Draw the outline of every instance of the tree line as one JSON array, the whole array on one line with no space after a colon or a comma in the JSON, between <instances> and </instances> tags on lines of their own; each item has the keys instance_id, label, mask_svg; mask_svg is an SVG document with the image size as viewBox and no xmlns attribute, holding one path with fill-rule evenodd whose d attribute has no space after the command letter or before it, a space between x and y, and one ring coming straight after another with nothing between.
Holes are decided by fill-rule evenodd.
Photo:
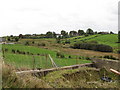
<instances>
[{"instance_id":1,"label":"tree line","mask_svg":"<svg viewBox=\"0 0 120 90\"><path fill-rule=\"evenodd\" d=\"M7 36L7 40L10 41L17 41L15 42L20 41L18 40L24 38L28 39L26 38L34 39L47 38L66 38L78 36L85 35L86 36L96 34L115 34L111 31L110 33L106 32L99 32L95 31L95 32L90 28L89 27L86 31L82 30L80 30L80 29L76 31L74 30L73 30L69 32L65 31L66 30L61 30L60 34L54 33L56 32L53 32L49 31L45 33L47 34L31 34L33 35L29 34L24 34L26 35L19 34L19 36L15 36L11 35L12 36Z\"/></svg>"}]
</instances>

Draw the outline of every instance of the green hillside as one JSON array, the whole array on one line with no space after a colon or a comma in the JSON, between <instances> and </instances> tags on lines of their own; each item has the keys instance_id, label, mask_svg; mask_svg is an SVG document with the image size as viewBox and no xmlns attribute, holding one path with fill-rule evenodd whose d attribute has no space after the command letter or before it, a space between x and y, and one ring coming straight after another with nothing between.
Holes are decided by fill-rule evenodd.
<instances>
[{"instance_id":1,"label":"green hillside","mask_svg":"<svg viewBox=\"0 0 120 90\"><path fill-rule=\"evenodd\" d=\"M118 48L118 42L117 44L118 40L118 35L116 34L105 34L107 35L95 34L97 35L83 36L79 36L71 38L69 38L70 42L73 43L81 41L85 41L83 42L88 41L96 41L100 44L105 44L110 46L114 48Z\"/></svg>"}]
</instances>

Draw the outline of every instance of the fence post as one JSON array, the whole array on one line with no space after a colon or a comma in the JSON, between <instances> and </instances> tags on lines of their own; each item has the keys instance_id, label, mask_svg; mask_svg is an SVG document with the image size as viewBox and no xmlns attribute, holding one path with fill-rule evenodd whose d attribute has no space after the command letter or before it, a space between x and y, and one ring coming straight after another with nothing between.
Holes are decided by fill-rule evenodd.
<instances>
[{"instance_id":1,"label":"fence post","mask_svg":"<svg viewBox=\"0 0 120 90\"><path fill-rule=\"evenodd\" d=\"M48 56L46 53L45 57L46 55L46 69L48 65L48 64L47 60Z\"/></svg>"},{"instance_id":2,"label":"fence post","mask_svg":"<svg viewBox=\"0 0 120 90\"><path fill-rule=\"evenodd\" d=\"M32 55L33 59L33 70L35 70L35 59L34 55Z\"/></svg>"},{"instance_id":3,"label":"fence post","mask_svg":"<svg viewBox=\"0 0 120 90\"><path fill-rule=\"evenodd\" d=\"M76 57L76 64L78 64L77 55Z\"/></svg>"}]
</instances>

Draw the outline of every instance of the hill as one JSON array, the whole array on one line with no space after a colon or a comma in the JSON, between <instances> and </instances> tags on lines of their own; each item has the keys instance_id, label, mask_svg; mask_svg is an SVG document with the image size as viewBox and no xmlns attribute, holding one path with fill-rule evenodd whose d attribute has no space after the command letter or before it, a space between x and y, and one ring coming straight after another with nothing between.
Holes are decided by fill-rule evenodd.
<instances>
[{"instance_id":1,"label":"hill","mask_svg":"<svg viewBox=\"0 0 120 90\"><path fill-rule=\"evenodd\" d=\"M118 42L117 44L118 40L118 34L108 34L104 35L100 34L95 34L97 35L82 36L80 36L69 38L67 39L70 40L70 43L73 44L76 42L80 42L81 41L82 42L95 41L99 43L99 44L103 44L108 45L112 47L113 47L114 50L117 50L118 48Z\"/></svg>"}]
</instances>

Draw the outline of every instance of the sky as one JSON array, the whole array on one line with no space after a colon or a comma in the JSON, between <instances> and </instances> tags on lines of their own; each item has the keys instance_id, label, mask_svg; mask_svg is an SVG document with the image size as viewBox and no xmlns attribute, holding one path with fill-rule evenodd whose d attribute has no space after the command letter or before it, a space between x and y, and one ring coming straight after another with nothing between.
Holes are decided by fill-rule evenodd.
<instances>
[{"instance_id":1,"label":"sky","mask_svg":"<svg viewBox=\"0 0 120 90\"><path fill-rule=\"evenodd\" d=\"M93 31L104 31L108 32L112 31L116 33L118 32L118 1L120 0L0 0L0 36L12 35L27 34L38 34L45 33L48 31L55 31L56 33L60 33L61 30L65 30L69 32L69 31L74 30L76 31L80 29L85 31L89 28L93 29Z\"/></svg>"}]
</instances>

